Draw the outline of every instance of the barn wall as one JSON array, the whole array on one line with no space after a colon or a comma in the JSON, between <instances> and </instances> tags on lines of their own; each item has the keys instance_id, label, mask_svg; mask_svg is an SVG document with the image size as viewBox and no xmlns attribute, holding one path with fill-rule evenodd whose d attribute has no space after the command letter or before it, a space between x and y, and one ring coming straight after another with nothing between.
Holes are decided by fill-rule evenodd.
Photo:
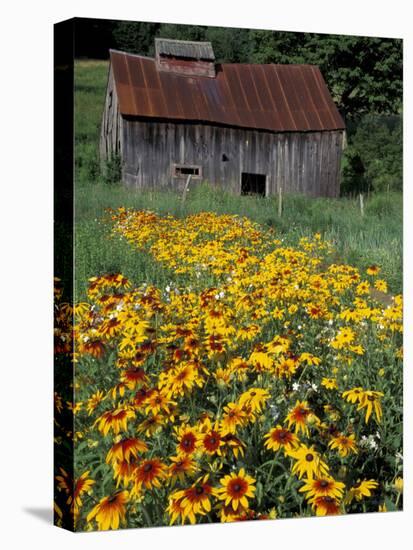
<instances>
[{"instance_id":1,"label":"barn wall","mask_svg":"<svg viewBox=\"0 0 413 550\"><path fill-rule=\"evenodd\" d=\"M280 186L286 192L298 192L313 196L335 196L339 195L340 173L340 163L343 139L343 131L274 134L270 132L247 130L201 124L148 121L124 118L123 123L122 139L123 157L123 180L127 185L142 188L183 188L186 177L173 178L171 168L174 163L178 164L201 165L203 179L239 194L241 189L241 172L266 174L267 195L276 194ZM229 161L221 160L224 153Z\"/></svg>"},{"instance_id":2,"label":"barn wall","mask_svg":"<svg viewBox=\"0 0 413 550\"><path fill-rule=\"evenodd\" d=\"M115 86L112 67L110 66L108 77L107 89L106 93L104 109L102 119L100 141L100 158L102 162L110 159L113 155L117 155L121 154L121 142L122 118L119 112L118 99Z\"/></svg>"}]
</instances>

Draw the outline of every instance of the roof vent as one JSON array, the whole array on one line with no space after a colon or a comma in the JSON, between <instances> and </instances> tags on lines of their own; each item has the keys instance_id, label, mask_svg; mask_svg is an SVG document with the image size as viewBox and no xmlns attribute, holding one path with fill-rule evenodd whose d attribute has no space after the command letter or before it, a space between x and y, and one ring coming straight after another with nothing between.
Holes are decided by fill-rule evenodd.
<instances>
[{"instance_id":1,"label":"roof vent","mask_svg":"<svg viewBox=\"0 0 413 550\"><path fill-rule=\"evenodd\" d=\"M189 41L155 38L155 57L158 70L170 72L187 76L202 76L214 78L216 76L215 67L215 56L210 42L205 42Z\"/></svg>"}]
</instances>

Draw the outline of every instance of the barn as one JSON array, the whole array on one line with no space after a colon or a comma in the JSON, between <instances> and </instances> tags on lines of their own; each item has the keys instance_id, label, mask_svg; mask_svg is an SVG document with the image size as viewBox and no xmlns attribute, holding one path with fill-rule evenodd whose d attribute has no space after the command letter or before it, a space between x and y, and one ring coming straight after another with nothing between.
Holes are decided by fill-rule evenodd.
<instances>
[{"instance_id":1,"label":"barn","mask_svg":"<svg viewBox=\"0 0 413 550\"><path fill-rule=\"evenodd\" d=\"M318 67L310 65L216 63L212 43L173 40L158 38L155 42L155 59L111 49L107 89L101 127L100 154L103 163L115 156L120 160L123 183L133 188L164 188L182 190L190 176L192 182L206 181L237 194L257 194L269 196L280 192L302 193L311 196L338 196L340 188L340 166L345 137L345 125Z\"/></svg>"}]
</instances>

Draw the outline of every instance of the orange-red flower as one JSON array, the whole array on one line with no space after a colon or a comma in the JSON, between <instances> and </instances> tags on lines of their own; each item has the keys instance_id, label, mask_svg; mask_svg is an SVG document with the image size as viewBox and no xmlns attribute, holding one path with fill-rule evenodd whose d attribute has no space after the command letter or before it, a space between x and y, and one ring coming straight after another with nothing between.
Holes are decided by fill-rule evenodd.
<instances>
[{"instance_id":1,"label":"orange-red flower","mask_svg":"<svg viewBox=\"0 0 413 550\"><path fill-rule=\"evenodd\" d=\"M138 495L142 488L149 489L154 487L160 488L162 480L166 479L168 470L166 465L156 458L152 459L143 460L136 469L134 475L134 484L133 493Z\"/></svg>"},{"instance_id":2,"label":"orange-red flower","mask_svg":"<svg viewBox=\"0 0 413 550\"><path fill-rule=\"evenodd\" d=\"M238 474L232 473L226 476L220 480L222 487L217 490L219 500L224 500L224 503L227 507L230 503L234 511L237 511L240 505L243 509L248 509L248 498L253 498L255 491L255 479L245 473L244 468L241 468Z\"/></svg>"},{"instance_id":3,"label":"orange-red flower","mask_svg":"<svg viewBox=\"0 0 413 550\"><path fill-rule=\"evenodd\" d=\"M127 438L122 440L121 440L114 444L109 451L106 458L106 463L113 463L117 461L123 461L130 462L131 458L138 458L139 453L147 452L148 448L144 441L137 438Z\"/></svg>"},{"instance_id":4,"label":"orange-red flower","mask_svg":"<svg viewBox=\"0 0 413 550\"><path fill-rule=\"evenodd\" d=\"M281 448L283 448L285 453L297 447L299 443L298 437L293 433L287 429L282 427L281 425L277 425L277 426L269 431L263 438L266 439L265 446L268 449L275 451L277 451Z\"/></svg>"}]
</instances>

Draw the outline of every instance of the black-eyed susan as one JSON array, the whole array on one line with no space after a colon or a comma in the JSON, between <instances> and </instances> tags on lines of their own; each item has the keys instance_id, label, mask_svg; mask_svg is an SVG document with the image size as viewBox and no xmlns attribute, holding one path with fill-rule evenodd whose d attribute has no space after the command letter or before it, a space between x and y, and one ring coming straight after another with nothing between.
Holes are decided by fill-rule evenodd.
<instances>
[{"instance_id":1,"label":"black-eyed susan","mask_svg":"<svg viewBox=\"0 0 413 550\"><path fill-rule=\"evenodd\" d=\"M252 413L261 413L263 407L270 396L268 390L260 388L254 388L254 387L241 394L238 401L239 405L248 407Z\"/></svg>"},{"instance_id":2,"label":"black-eyed susan","mask_svg":"<svg viewBox=\"0 0 413 550\"><path fill-rule=\"evenodd\" d=\"M117 461L123 461L130 462L132 458L138 458L141 453L145 453L148 449L146 443L140 439L136 438L125 438L113 444L106 456L106 463L114 463Z\"/></svg>"},{"instance_id":3,"label":"black-eyed susan","mask_svg":"<svg viewBox=\"0 0 413 550\"><path fill-rule=\"evenodd\" d=\"M86 341L80 342L78 348L79 353L89 355L97 359L99 359L105 355L106 349L104 344L101 339L93 338L95 339L89 339Z\"/></svg>"},{"instance_id":4,"label":"black-eyed susan","mask_svg":"<svg viewBox=\"0 0 413 550\"><path fill-rule=\"evenodd\" d=\"M165 424L166 421L163 415L158 414L155 415L149 415L139 424L137 428L137 432L145 435L149 438L161 430Z\"/></svg>"},{"instance_id":5,"label":"black-eyed susan","mask_svg":"<svg viewBox=\"0 0 413 550\"><path fill-rule=\"evenodd\" d=\"M372 496L372 490L376 489L379 485L377 481L371 479L369 480L358 480L357 483L350 488L345 498L345 503L351 503L355 499L356 501L360 501L364 498Z\"/></svg>"},{"instance_id":6,"label":"black-eyed susan","mask_svg":"<svg viewBox=\"0 0 413 550\"><path fill-rule=\"evenodd\" d=\"M77 479L73 480L69 474L62 468L60 468L60 475L56 476L58 489L63 489L68 496L66 503L70 506L71 511L76 518L82 505L82 495L86 493L90 494L95 481L89 478L89 470L80 475Z\"/></svg>"},{"instance_id":7,"label":"black-eyed susan","mask_svg":"<svg viewBox=\"0 0 413 550\"><path fill-rule=\"evenodd\" d=\"M336 449L341 457L345 457L352 453L357 454L358 450L357 449L357 445L355 439L355 435L351 434L347 436L342 434L338 434L337 436L332 437L328 445L332 449Z\"/></svg>"},{"instance_id":8,"label":"black-eyed susan","mask_svg":"<svg viewBox=\"0 0 413 550\"><path fill-rule=\"evenodd\" d=\"M225 506L231 505L234 511L237 511L240 506L245 509L249 507L248 498L254 498L256 480L252 477L245 473L244 468L241 468L238 473L232 473L223 477L220 481L222 487L217 489L218 498L224 501Z\"/></svg>"},{"instance_id":9,"label":"black-eyed susan","mask_svg":"<svg viewBox=\"0 0 413 550\"><path fill-rule=\"evenodd\" d=\"M333 378L323 377L321 381L321 385L327 389L332 390L338 389L338 386L336 378Z\"/></svg>"},{"instance_id":10,"label":"black-eyed susan","mask_svg":"<svg viewBox=\"0 0 413 550\"><path fill-rule=\"evenodd\" d=\"M296 400L296 404L292 410L288 414L285 420L287 421L288 427L294 426L294 430L297 435L300 431L304 434L308 436L309 434L309 430L308 425L312 417L317 418L313 414L306 401L300 401Z\"/></svg>"},{"instance_id":11,"label":"black-eyed susan","mask_svg":"<svg viewBox=\"0 0 413 550\"><path fill-rule=\"evenodd\" d=\"M175 427L175 431L177 440L177 445L176 449L178 454L193 454L201 444L199 435L198 431L194 428L190 426L186 425Z\"/></svg>"},{"instance_id":12,"label":"black-eyed susan","mask_svg":"<svg viewBox=\"0 0 413 550\"><path fill-rule=\"evenodd\" d=\"M183 396L186 392L190 392L196 384L201 387L203 383L193 363L187 362L189 363L183 363L173 369L170 370L162 380L160 376L161 389L164 389L168 397Z\"/></svg>"},{"instance_id":13,"label":"black-eyed susan","mask_svg":"<svg viewBox=\"0 0 413 550\"><path fill-rule=\"evenodd\" d=\"M235 435L231 433L227 433L222 435L222 440L224 444L221 450L223 453L227 454L228 451L231 451L237 460L238 455L244 456L245 450L247 446L240 438Z\"/></svg>"},{"instance_id":14,"label":"black-eyed susan","mask_svg":"<svg viewBox=\"0 0 413 550\"><path fill-rule=\"evenodd\" d=\"M281 356L274 364L274 371L276 375L280 378L284 378L289 379L295 374L299 365L298 360L292 358Z\"/></svg>"},{"instance_id":15,"label":"black-eyed susan","mask_svg":"<svg viewBox=\"0 0 413 550\"><path fill-rule=\"evenodd\" d=\"M265 447L276 452L281 448L283 449L285 453L292 450L298 446L299 442L298 437L288 429L284 428L280 425L275 426L277 427L271 429L263 438L266 439Z\"/></svg>"},{"instance_id":16,"label":"black-eyed susan","mask_svg":"<svg viewBox=\"0 0 413 550\"><path fill-rule=\"evenodd\" d=\"M170 518L169 524L172 525L179 519L181 520L181 524L184 524L185 520L185 516L184 513L185 509L183 503L183 496L176 497L178 492L181 496L181 491L176 492L169 496L169 503L166 509L166 511Z\"/></svg>"},{"instance_id":17,"label":"black-eyed susan","mask_svg":"<svg viewBox=\"0 0 413 550\"><path fill-rule=\"evenodd\" d=\"M380 271L380 267L376 265L371 265L367 267L366 272L369 275L373 276L377 275Z\"/></svg>"},{"instance_id":18,"label":"black-eyed susan","mask_svg":"<svg viewBox=\"0 0 413 550\"><path fill-rule=\"evenodd\" d=\"M377 422L380 423L382 416L382 410L380 398L385 394L381 392L370 390L366 390L368 391L364 391L360 400L357 410L365 409L365 423L369 423L368 422L373 411Z\"/></svg>"},{"instance_id":19,"label":"black-eyed susan","mask_svg":"<svg viewBox=\"0 0 413 550\"><path fill-rule=\"evenodd\" d=\"M292 473L297 475L300 480L303 476L307 476L307 478L322 477L328 474L329 468L327 464L322 459L320 454L315 450L313 446L309 447L303 444L301 444L298 448L288 452L288 455L294 458L295 462L292 468Z\"/></svg>"},{"instance_id":20,"label":"black-eyed susan","mask_svg":"<svg viewBox=\"0 0 413 550\"><path fill-rule=\"evenodd\" d=\"M114 473L114 478L116 482L117 489L122 482L126 488L130 482L134 477L136 469L138 465L138 460L132 457L129 461L123 460L113 462L112 466Z\"/></svg>"},{"instance_id":21,"label":"black-eyed susan","mask_svg":"<svg viewBox=\"0 0 413 550\"><path fill-rule=\"evenodd\" d=\"M156 389L147 397L146 402L146 406L145 413L151 412L154 416L155 415L161 412L169 415L174 407L177 403L169 398L168 398L166 394Z\"/></svg>"},{"instance_id":22,"label":"black-eyed susan","mask_svg":"<svg viewBox=\"0 0 413 550\"><path fill-rule=\"evenodd\" d=\"M157 458L152 458L150 459L142 460L135 470L133 478L134 486L131 492L134 495L139 495L142 488L146 489L150 489L153 487L161 488L161 482L167 478L168 472L167 466Z\"/></svg>"},{"instance_id":23,"label":"black-eyed susan","mask_svg":"<svg viewBox=\"0 0 413 550\"><path fill-rule=\"evenodd\" d=\"M340 514L340 505L339 501L335 498L330 496L317 496L312 501L312 506L315 510L317 516L336 515Z\"/></svg>"},{"instance_id":24,"label":"black-eyed susan","mask_svg":"<svg viewBox=\"0 0 413 550\"><path fill-rule=\"evenodd\" d=\"M98 390L98 391L91 396L88 400L86 404L86 409L88 413L89 416L94 412L96 408L106 397L103 391Z\"/></svg>"},{"instance_id":25,"label":"black-eyed susan","mask_svg":"<svg viewBox=\"0 0 413 550\"><path fill-rule=\"evenodd\" d=\"M224 444L224 442L219 429L219 423L217 420L213 425L209 419L206 419L200 429L200 434L199 434L202 450L204 452L210 455L216 454L221 456L221 448Z\"/></svg>"},{"instance_id":26,"label":"black-eyed susan","mask_svg":"<svg viewBox=\"0 0 413 550\"><path fill-rule=\"evenodd\" d=\"M181 500L182 516L183 522L187 517L191 524L196 524L196 515L204 515L212 510L211 499L216 498L217 492L209 482L209 476L205 475L197 480L193 485L185 489L176 492L170 497L174 500Z\"/></svg>"},{"instance_id":27,"label":"black-eyed susan","mask_svg":"<svg viewBox=\"0 0 413 550\"><path fill-rule=\"evenodd\" d=\"M129 496L128 491L124 490L125 491L119 491L110 496L102 498L96 506L90 512L87 517L87 521L91 523L93 518L96 522L99 530L118 529L121 522L125 522L126 508L126 503L128 502Z\"/></svg>"},{"instance_id":28,"label":"black-eyed susan","mask_svg":"<svg viewBox=\"0 0 413 550\"><path fill-rule=\"evenodd\" d=\"M335 480L333 477L327 476L306 479L304 485L299 490L300 492L304 492L307 499L311 501L317 497L328 496L337 499L341 499L346 484Z\"/></svg>"},{"instance_id":29,"label":"black-eyed susan","mask_svg":"<svg viewBox=\"0 0 413 550\"><path fill-rule=\"evenodd\" d=\"M197 463L191 456L179 454L179 455L170 457L171 465L169 465L168 470L171 485L175 485L177 481L184 483L186 477L191 476L197 471L198 467Z\"/></svg>"},{"instance_id":30,"label":"black-eyed susan","mask_svg":"<svg viewBox=\"0 0 413 550\"><path fill-rule=\"evenodd\" d=\"M334 348L340 350L351 344L355 341L355 332L349 327L342 327L338 332L334 339L332 340L331 345Z\"/></svg>"},{"instance_id":31,"label":"black-eyed susan","mask_svg":"<svg viewBox=\"0 0 413 550\"><path fill-rule=\"evenodd\" d=\"M342 392L342 397L349 402L354 404L360 402L363 397L363 395L364 391L362 387L355 387L351 389L346 391Z\"/></svg>"},{"instance_id":32,"label":"black-eyed susan","mask_svg":"<svg viewBox=\"0 0 413 550\"><path fill-rule=\"evenodd\" d=\"M120 379L123 384L130 390L134 390L138 387L144 386L147 383L148 379L144 369L141 367L132 367L125 370L121 373Z\"/></svg>"},{"instance_id":33,"label":"black-eyed susan","mask_svg":"<svg viewBox=\"0 0 413 550\"><path fill-rule=\"evenodd\" d=\"M224 407L223 411L224 411L221 422L220 427L223 434L235 434L238 427L242 426L246 423L247 419L247 415L244 408L238 403L230 402Z\"/></svg>"},{"instance_id":34,"label":"black-eyed susan","mask_svg":"<svg viewBox=\"0 0 413 550\"><path fill-rule=\"evenodd\" d=\"M94 425L97 425L99 431L105 436L112 430L115 435L119 434L122 431L126 431L129 418L130 419L135 418L135 413L132 408L126 407L119 407L115 409L104 413L95 421Z\"/></svg>"},{"instance_id":35,"label":"black-eyed susan","mask_svg":"<svg viewBox=\"0 0 413 550\"><path fill-rule=\"evenodd\" d=\"M239 521L241 516L248 511L245 509L239 504L237 511L234 511L231 503L226 506L224 502L221 502L218 506L218 516L222 523L227 523Z\"/></svg>"}]
</instances>

